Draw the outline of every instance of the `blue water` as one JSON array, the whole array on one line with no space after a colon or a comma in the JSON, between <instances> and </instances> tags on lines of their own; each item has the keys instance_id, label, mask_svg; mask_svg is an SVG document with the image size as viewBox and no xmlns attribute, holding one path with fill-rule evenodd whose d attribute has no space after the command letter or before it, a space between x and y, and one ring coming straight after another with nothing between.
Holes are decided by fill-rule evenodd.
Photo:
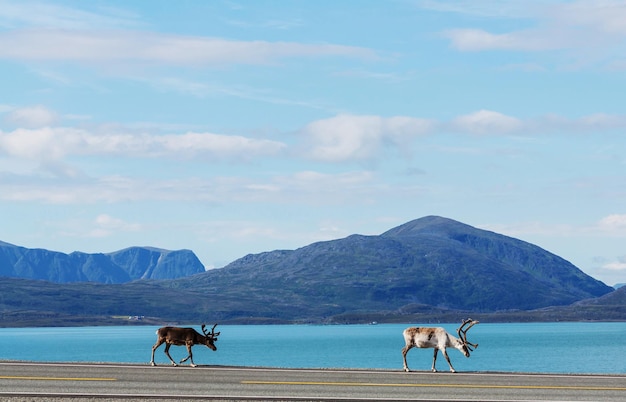
<instances>
[{"instance_id":1,"label":"blue water","mask_svg":"<svg viewBox=\"0 0 626 402\"><path fill-rule=\"evenodd\" d=\"M402 333L407 324L380 324L376 325L347 325L327 326L305 325L251 326L224 325L217 328L221 332L216 353L203 346L193 346L195 364L210 365L320 368L402 369L401 349L404 345ZM481 323L471 329L467 339L480 345L468 359L455 349L449 350L449 355L457 371L492 371L558 373L626 373L626 323L549 323L497 324ZM0 360L13 360L47 362L101 362L148 363L157 327L149 326L117 327L33 328L0 328ZM430 370L433 350L413 349L408 354L408 366L414 370ZM173 346L170 350L173 358L179 360L186 356L186 348ZM161 345L155 356L156 364L169 364ZM437 360L437 368L441 371L449 369L441 354ZM458 325L441 325L453 333Z\"/></svg>"}]
</instances>

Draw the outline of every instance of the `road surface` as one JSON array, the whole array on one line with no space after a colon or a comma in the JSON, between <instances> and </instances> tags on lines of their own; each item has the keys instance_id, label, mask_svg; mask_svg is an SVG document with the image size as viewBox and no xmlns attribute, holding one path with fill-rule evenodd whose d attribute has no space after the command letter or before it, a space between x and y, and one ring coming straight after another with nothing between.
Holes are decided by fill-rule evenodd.
<instances>
[{"instance_id":1,"label":"road surface","mask_svg":"<svg viewBox=\"0 0 626 402\"><path fill-rule=\"evenodd\" d=\"M13 402L42 399L53 401L70 400L75 401L116 400L120 401L193 400L279 400L308 401L351 400L357 401L380 400L456 401L465 400L496 401L626 401L626 375L565 375L494 373L405 372L398 370L320 370L201 366L194 368L187 366L180 367L121 364L44 363L0 362L0 400Z\"/></svg>"}]
</instances>

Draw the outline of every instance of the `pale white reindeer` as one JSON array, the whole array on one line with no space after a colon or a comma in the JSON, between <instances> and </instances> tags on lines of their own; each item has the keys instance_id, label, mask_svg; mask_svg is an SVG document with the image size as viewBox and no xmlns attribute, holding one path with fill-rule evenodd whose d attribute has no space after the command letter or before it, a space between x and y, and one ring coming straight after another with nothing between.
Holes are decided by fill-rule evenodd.
<instances>
[{"instance_id":1,"label":"pale white reindeer","mask_svg":"<svg viewBox=\"0 0 626 402\"><path fill-rule=\"evenodd\" d=\"M209 334L204 323L201 327L204 335L202 335L192 328L166 327L159 328L156 332L157 336L157 340L152 349L152 355L150 364L155 367L154 356L156 350L161 344L165 343L165 353L174 367L178 365L172 358L169 353L169 349L171 345L185 345L188 352L188 356L180 361L181 364L189 359L192 367L198 366L193 361L191 346L198 344L205 345L214 351L218 350L214 344L221 332L215 333L214 329L217 325L216 323Z\"/></svg>"},{"instance_id":2,"label":"pale white reindeer","mask_svg":"<svg viewBox=\"0 0 626 402\"><path fill-rule=\"evenodd\" d=\"M451 363L447 353L446 348L452 347L457 349L467 357L471 356L469 351L473 351L472 347L477 348L479 344L473 344L467 341L467 331L473 326L480 322L468 318L462 322L461 326L457 330L458 338L448 333L444 328L438 327L410 327L404 330L403 334L405 341L405 346L402 350L404 370L408 372L410 371L407 364L406 356L408 351L414 347L421 348L434 348L434 353L432 367L433 372L437 371L435 366L438 352L440 350L449 364L451 372L456 372Z\"/></svg>"}]
</instances>

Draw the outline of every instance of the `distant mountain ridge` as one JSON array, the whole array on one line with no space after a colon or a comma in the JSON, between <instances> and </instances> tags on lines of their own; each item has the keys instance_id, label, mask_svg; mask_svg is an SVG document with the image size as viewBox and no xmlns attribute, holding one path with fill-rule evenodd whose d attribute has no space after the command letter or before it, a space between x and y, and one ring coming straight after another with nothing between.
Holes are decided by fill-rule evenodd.
<instances>
[{"instance_id":1,"label":"distant mountain ridge","mask_svg":"<svg viewBox=\"0 0 626 402\"><path fill-rule=\"evenodd\" d=\"M31 249L0 241L0 276L42 280L58 283L87 282L95 282L107 284L118 284L140 279L174 279L199 273L204 272L204 267L195 254L189 250L179 250L173 251L149 247L133 247L110 253L96 253L92 254L75 251L69 254L42 249Z\"/></svg>"},{"instance_id":2,"label":"distant mountain ridge","mask_svg":"<svg viewBox=\"0 0 626 402\"><path fill-rule=\"evenodd\" d=\"M407 223L375 236L352 235L342 239L315 243L295 250L280 250L245 256L218 270L212 270L192 278L183 278L170 282L177 287L197 291L215 289L225 295L240 291L242 300L250 298L250 303L269 304L291 302L292 309L317 315L343 314L347 311L371 311L409 309L416 305L427 305L439 308L485 312L515 309L527 310L551 306L568 305L577 301L610 293L614 289L587 275L568 261L527 242L477 228L444 217L428 216Z\"/></svg>"},{"instance_id":3,"label":"distant mountain ridge","mask_svg":"<svg viewBox=\"0 0 626 402\"><path fill-rule=\"evenodd\" d=\"M530 279L538 282L536 297L538 291L545 288L546 292L561 292L577 299L600 296L609 292L614 289L589 276L568 261L533 244L517 239L485 230L478 229L468 225L445 218L436 216L430 216L421 219L415 220L385 232L380 236L397 238L404 243L412 243L412 237L418 237L423 243L428 239L440 238L449 243L449 247L456 249L479 254L486 264L495 261L514 272L522 273ZM499 275L493 269L483 273L489 275ZM570 300L564 299L564 304L569 304ZM479 273L472 270L473 275Z\"/></svg>"},{"instance_id":4,"label":"distant mountain ridge","mask_svg":"<svg viewBox=\"0 0 626 402\"><path fill-rule=\"evenodd\" d=\"M168 280L140 280L119 284L62 284L0 277L0 325L39 325L82 322L121 323L117 317L132 315L150 317L151 323L181 322L268 323L444 322L458 321L469 314L475 319L512 321L595 320L626 320L625 288L616 290L589 276L564 259L530 243L474 227L443 217L427 216L393 228L379 235L353 235L337 240L318 242L293 250L279 250L247 255L221 268ZM91 266L86 261L107 261L136 278L152 278L166 257L148 248L132 248L105 255L81 255L82 267ZM134 270L128 267L153 267ZM4 257L0 252L0 267Z\"/></svg>"}]
</instances>

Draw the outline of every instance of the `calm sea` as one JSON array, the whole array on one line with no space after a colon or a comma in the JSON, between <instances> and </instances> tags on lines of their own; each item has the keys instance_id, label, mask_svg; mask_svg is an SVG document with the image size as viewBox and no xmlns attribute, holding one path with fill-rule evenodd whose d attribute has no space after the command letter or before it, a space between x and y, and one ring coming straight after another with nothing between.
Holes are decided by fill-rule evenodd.
<instances>
[{"instance_id":1,"label":"calm sea","mask_svg":"<svg viewBox=\"0 0 626 402\"><path fill-rule=\"evenodd\" d=\"M376 325L344 325L328 326L306 325L248 326L226 325L216 328L221 332L216 353L203 346L193 347L195 364L204 365L255 366L294 368L313 368L402 369L401 349L404 345L402 333L407 324L380 324ZM563 373L626 373L626 323L549 323L497 324L481 323L470 330L468 339L479 346L468 359L455 349L448 351L456 371L489 371ZM51 362L103 362L148 363L157 327L147 326L118 327L34 328L0 328L0 360ZM433 350L413 349L408 354L409 367L414 370L430 370ZM176 361L186 356L185 347L172 347L170 352ZM155 356L157 364L168 364L161 345ZM439 370L448 370L446 360L440 355L436 363ZM453 333L458 325L443 324L445 328Z\"/></svg>"}]
</instances>

